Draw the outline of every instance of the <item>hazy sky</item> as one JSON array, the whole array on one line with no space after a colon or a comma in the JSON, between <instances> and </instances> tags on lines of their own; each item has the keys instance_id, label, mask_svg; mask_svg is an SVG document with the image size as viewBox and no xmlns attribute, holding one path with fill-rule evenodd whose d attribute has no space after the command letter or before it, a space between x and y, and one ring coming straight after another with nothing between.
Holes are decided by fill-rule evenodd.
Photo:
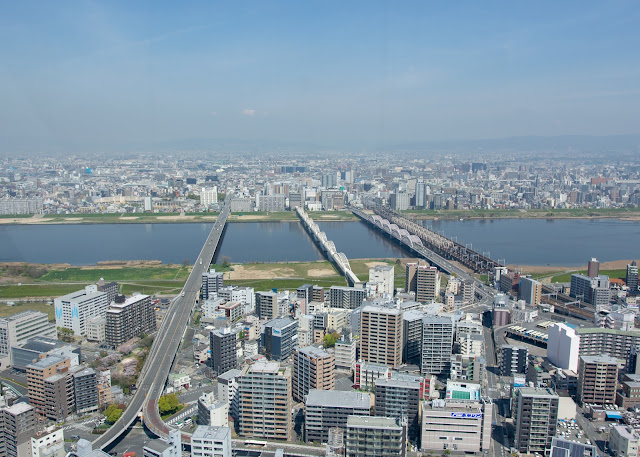
<instances>
[{"instance_id":1,"label":"hazy sky","mask_svg":"<svg viewBox=\"0 0 640 457\"><path fill-rule=\"evenodd\" d=\"M144 145L193 138L348 144L488 138L535 135L640 133L640 1L437 2L313 1L148 2L137 1L3 2L0 18L0 137L6 147L102 148L128 144Z\"/></svg>"}]
</instances>

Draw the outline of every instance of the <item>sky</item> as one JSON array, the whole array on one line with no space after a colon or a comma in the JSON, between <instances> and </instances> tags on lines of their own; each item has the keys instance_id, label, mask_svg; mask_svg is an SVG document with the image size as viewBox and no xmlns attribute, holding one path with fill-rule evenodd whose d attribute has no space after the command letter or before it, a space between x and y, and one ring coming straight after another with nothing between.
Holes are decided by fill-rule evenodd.
<instances>
[{"instance_id":1,"label":"sky","mask_svg":"<svg viewBox=\"0 0 640 457\"><path fill-rule=\"evenodd\" d=\"M3 2L0 23L0 149L31 150L103 150L132 147L145 148L198 140L342 145L346 148L412 142L534 136L640 134L640 1L622 1L448 2L414 1L261 1L222 2L115 1Z\"/></svg>"}]
</instances>

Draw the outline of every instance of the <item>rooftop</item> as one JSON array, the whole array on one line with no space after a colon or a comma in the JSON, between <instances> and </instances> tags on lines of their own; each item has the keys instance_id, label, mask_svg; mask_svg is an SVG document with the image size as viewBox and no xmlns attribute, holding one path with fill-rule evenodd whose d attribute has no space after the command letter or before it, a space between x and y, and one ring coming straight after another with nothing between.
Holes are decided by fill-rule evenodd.
<instances>
[{"instance_id":1,"label":"rooftop","mask_svg":"<svg viewBox=\"0 0 640 457\"><path fill-rule=\"evenodd\" d=\"M293 324L297 324L298 323L294 320L289 318L277 318L267 322L263 325L263 328L270 327L276 329L282 329L289 326Z\"/></svg>"},{"instance_id":2,"label":"rooftop","mask_svg":"<svg viewBox=\"0 0 640 457\"><path fill-rule=\"evenodd\" d=\"M617 365L618 363L617 359L613 357L606 355L599 355L597 356L580 356L580 357L585 363L608 364L613 364Z\"/></svg>"},{"instance_id":3,"label":"rooftop","mask_svg":"<svg viewBox=\"0 0 640 457\"><path fill-rule=\"evenodd\" d=\"M4 318L1 319L9 322L22 319L25 318L36 315L41 316L46 316L46 314L38 311L28 310L26 310Z\"/></svg>"},{"instance_id":4,"label":"rooftop","mask_svg":"<svg viewBox=\"0 0 640 457\"><path fill-rule=\"evenodd\" d=\"M64 358L58 356L50 355L34 363L27 365L27 368L45 369L55 365L65 360Z\"/></svg>"},{"instance_id":5,"label":"rooftop","mask_svg":"<svg viewBox=\"0 0 640 457\"><path fill-rule=\"evenodd\" d=\"M521 395L526 396L547 397L551 397L558 398L558 395L554 391L549 388L543 388L525 387L521 387L517 389Z\"/></svg>"},{"instance_id":6,"label":"rooftop","mask_svg":"<svg viewBox=\"0 0 640 457\"><path fill-rule=\"evenodd\" d=\"M309 394L307 395L305 404L308 406L335 407L352 408L358 408L367 409L371 407L371 395L359 392L349 391L321 390L316 390L314 389L309 391Z\"/></svg>"},{"instance_id":7,"label":"rooftop","mask_svg":"<svg viewBox=\"0 0 640 457\"><path fill-rule=\"evenodd\" d=\"M319 347L313 346L308 346L297 348L298 352L302 353L310 357L317 358L329 357L331 354L323 349Z\"/></svg>"},{"instance_id":8,"label":"rooftop","mask_svg":"<svg viewBox=\"0 0 640 457\"><path fill-rule=\"evenodd\" d=\"M220 441L228 439L230 440L230 428L226 427L208 426L203 426L201 425L196 428L191 437L192 441L195 439L212 440L220 440Z\"/></svg>"},{"instance_id":9,"label":"rooftop","mask_svg":"<svg viewBox=\"0 0 640 457\"><path fill-rule=\"evenodd\" d=\"M347 423L347 427L353 427L376 428L387 429L402 428L398 426L395 419L386 417L360 416L350 415L352 416L348 416Z\"/></svg>"}]
</instances>

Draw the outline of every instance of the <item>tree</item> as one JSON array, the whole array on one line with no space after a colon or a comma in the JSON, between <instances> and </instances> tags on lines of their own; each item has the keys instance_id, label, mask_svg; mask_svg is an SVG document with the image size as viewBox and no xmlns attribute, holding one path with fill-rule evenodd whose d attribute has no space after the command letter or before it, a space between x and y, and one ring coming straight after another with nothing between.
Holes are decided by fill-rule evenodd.
<instances>
[{"instance_id":1,"label":"tree","mask_svg":"<svg viewBox=\"0 0 640 457\"><path fill-rule=\"evenodd\" d=\"M330 333L326 335L325 335L323 339L323 347L326 348L331 348L335 346L335 344L339 338L339 334L335 333Z\"/></svg>"},{"instance_id":2,"label":"tree","mask_svg":"<svg viewBox=\"0 0 640 457\"><path fill-rule=\"evenodd\" d=\"M114 423L121 417L122 413L122 409L119 409L117 405L113 404L112 404L105 410L106 421L112 424Z\"/></svg>"},{"instance_id":3,"label":"tree","mask_svg":"<svg viewBox=\"0 0 640 457\"><path fill-rule=\"evenodd\" d=\"M172 413L177 410L180 405L179 400L177 394L169 394L167 395L161 396L158 402L158 406L160 414L163 415Z\"/></svg>"},{"instance_id":4,"label":"tree","mask_svg":"<svg viewBox=\"0 0 640 457\"><path fill-rule=\"evenodd\" d=\"M244 340L245 336L244 330L241 330L238 334L238 338L240 341Z\"/></svg>"}]
</instances>

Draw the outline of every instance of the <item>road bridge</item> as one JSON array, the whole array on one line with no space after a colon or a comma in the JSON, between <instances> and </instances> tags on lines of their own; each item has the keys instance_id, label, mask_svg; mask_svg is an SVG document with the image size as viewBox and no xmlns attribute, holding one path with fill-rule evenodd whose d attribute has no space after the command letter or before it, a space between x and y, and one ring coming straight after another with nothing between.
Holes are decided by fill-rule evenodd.
<instances>
[{"instance_id":1,"label":"road bridge","mask_svg":"<svg viewBox=\"0 0 640 457\"><path fill-rule=\"evenodd\" d=\"M137 391L120 418L102 435L93 442L93 449L103 449L109 446L121 436L140 415L149 430L156 435L163 438L168 437L169 428L159 416L158 401L164 390L170 370L194 309L201 288L202 274L207 271L222 237L230 210L231 195L226 198L218 217L202 248L182 291L171 303L158 331L137 383ZM189 442L190 436L183 433L183 442Z\"/></svg>"},{"instance_id":2,"label":"road bridge","mask_svg":"<svg viewBox=\"0 0 640 457\"><path fill-rule=\"evenodd\" d=\"M303 225L314 241L326 255L329 260L335 264L338 269L345 277L351 287L361 282L353 272L350 267L349 261L344 253L338 252L333 241L327 239L326 233L320 230L318 226L307 214L302 208L296 206L296 211Z\"/></svg>"}]
</instances>

